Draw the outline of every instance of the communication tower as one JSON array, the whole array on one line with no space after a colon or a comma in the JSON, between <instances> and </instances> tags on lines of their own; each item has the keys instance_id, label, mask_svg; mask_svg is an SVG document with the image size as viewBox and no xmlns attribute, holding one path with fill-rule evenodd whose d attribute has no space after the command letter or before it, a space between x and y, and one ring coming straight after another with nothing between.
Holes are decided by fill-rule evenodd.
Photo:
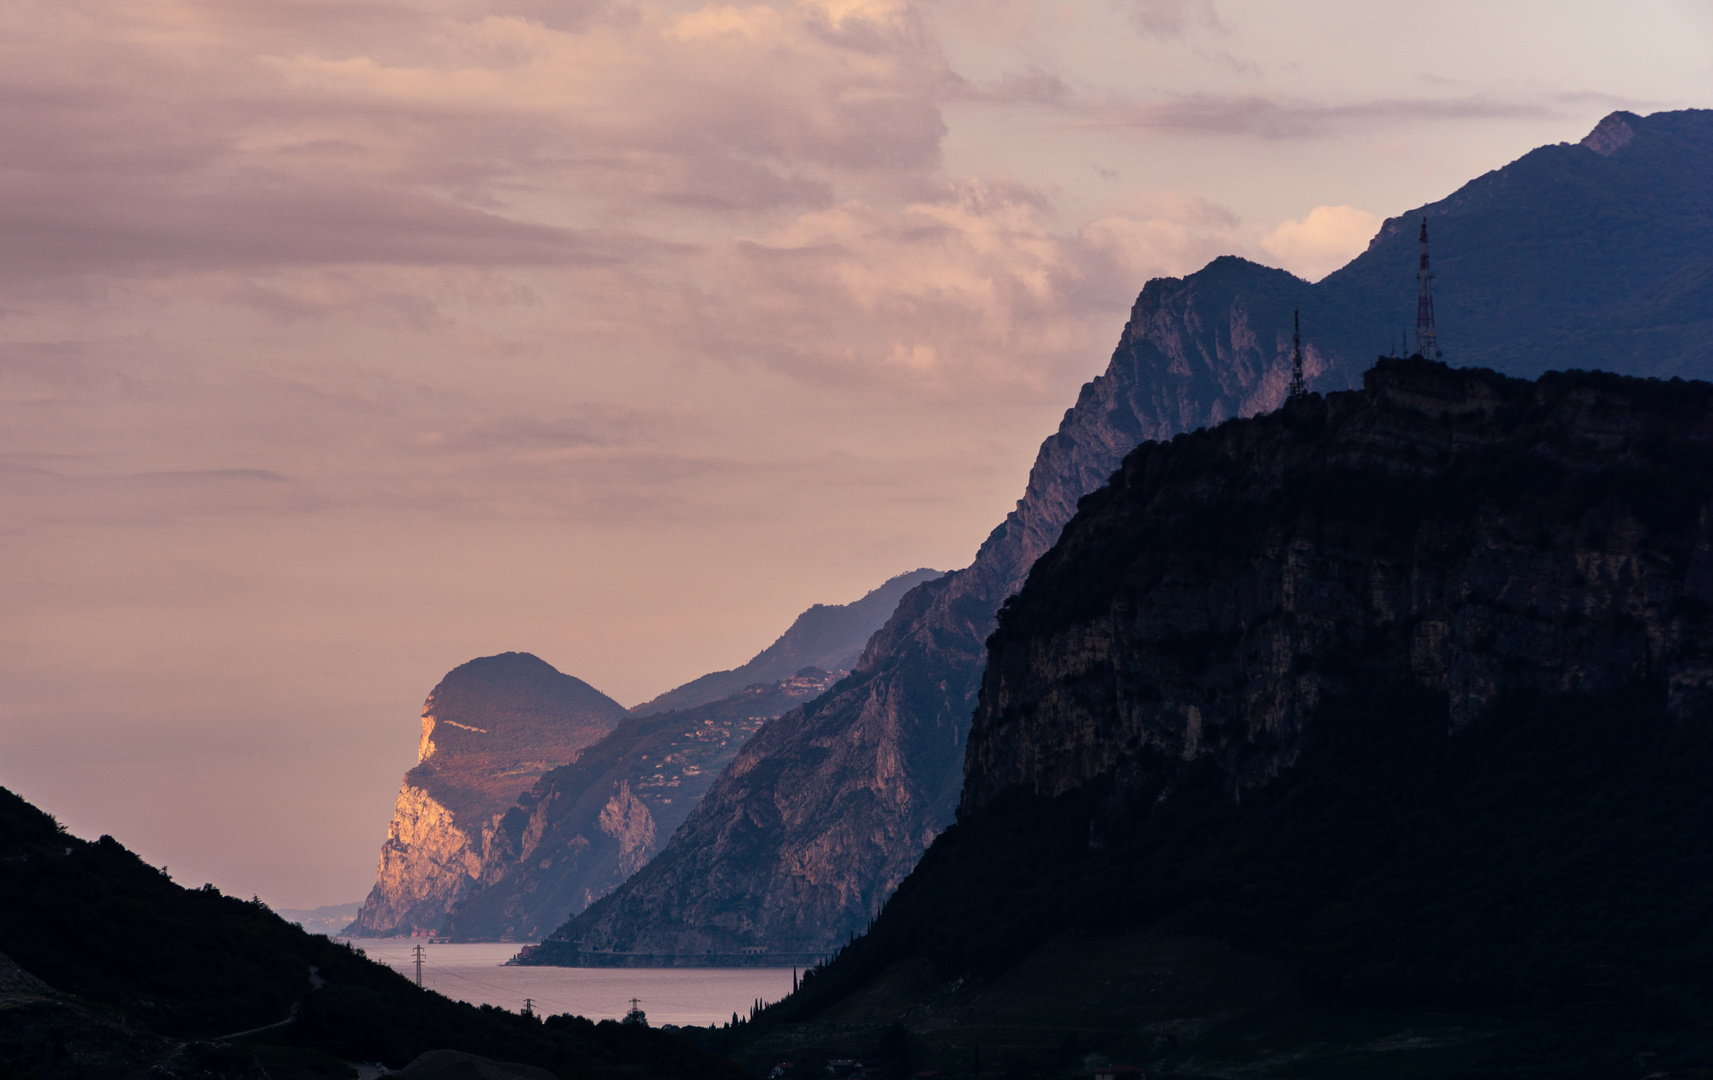
<instances>
[{"instance_id":1,"label":"communication tower","mask_svg":"<svg viewBox=\"0 0 1713 1080\"><path fill-rule=\"evenodd\" d=\"M1308 393L1304 373L1302 348L1300 336L1300 312L1293 311L1293 337L1292 374L1287 394L1289 398L1303 397Z\"/></svg>"},{"instance_id":2,"label":"communication tower","mask_svg":"<svg viewBox=\"0 0 1713 1080\"><path fill-rule=\"evenodd\" d=\"M1418 307L1415 343L1416 353L1427 359L1440 360L1440 353L1437 345L1432 287L1432 275L1430 271L1427 220L1423 217L1419 238L1420 248Z\"/></svg>"}]
</instances>

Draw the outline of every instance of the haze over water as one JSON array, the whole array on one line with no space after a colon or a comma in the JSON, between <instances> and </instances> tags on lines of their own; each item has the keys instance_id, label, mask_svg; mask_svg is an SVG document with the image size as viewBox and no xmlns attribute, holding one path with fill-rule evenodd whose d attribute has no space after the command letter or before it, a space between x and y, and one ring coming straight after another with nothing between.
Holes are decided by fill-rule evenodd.
<instances>
[{"instance_id":1,"label":"haze over water","mask_svg":"<svg viewBox=\"0 0 1713 1080\"><path fill-rule=\"evenodd\" d=\"M572 1013L592 1020L619 1019L628 1011L630 998L637 998L651 1025L701 1026L730 1020L733 1013L747 1015L756 998L775 1002L790 993L793 972L791 968L570 968L503 965L522 947L516 943L425 944L422 939L359 939L349 942L373 958L414 979L413 946L424 944L423 985L448 997L478 1005L488 1004L516 1012L531 998L538 1014Z\"/></svg>"}]
</instances>

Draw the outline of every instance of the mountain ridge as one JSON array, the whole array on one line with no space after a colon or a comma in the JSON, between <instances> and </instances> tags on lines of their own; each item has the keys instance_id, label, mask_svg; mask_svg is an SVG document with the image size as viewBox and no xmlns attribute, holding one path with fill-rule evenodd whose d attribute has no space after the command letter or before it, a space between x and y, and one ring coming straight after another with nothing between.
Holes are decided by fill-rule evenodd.
<instances>
[{"instance_id":1,"label":"mountain ridge","mask_svg":"<svg viewBox=\"0 0 1713 1080\"><path fill-rule=\"evenodd\" d=\"M815 604L798 615L780 638L738 668L705 674L630 709L630 715L640 716L692 708L731 696L754 684L777 682L808 666L831 672L848 671L860 657L869 637L895 607L899 598L913 586L942 575L940 571L924 568L897 575L849 604Z\"/></svg>"},{"instance_id":2,"label":"mountain ridge","mask_svg":"<svg viewBox=\"0 0 1713 1080\"><path fill-rule=\"evenodd\" d=\"M1434 239L1440 342L1457 358L1528 376L1570 360L1647 374L1713 370L1713 291L1713 259L1713 111L1692 110L1602 121L1609 134L1623 124L1628 140L1542 147L1426 206L1389 220L1362 255L1317 285L1229 255L1184 278L1152 279L1140 293L1106 371L1085 385L1057 431L1043 443L1019 507L991 534L970 566L908 593L849 678L815 706L782 716L741 756L655 863L555 934L538 955L539 962L583 963L615 950L693 956L707 948L829 949L866 924L930 839L950 823L962 776L960 755L995 614L1087 493L1097 489L1137 443L1276 408L1288 389L1293 313L1303 315L1306 375L1316 391L1356 388L1367 365L1414 318L1416 247L1414 224L1426 216ZM1602 316L1589 307L1604 283L1616 290L1613 310ZM1567 220L1594 239L1582 243Z\"/></svg>"}]
</instances>

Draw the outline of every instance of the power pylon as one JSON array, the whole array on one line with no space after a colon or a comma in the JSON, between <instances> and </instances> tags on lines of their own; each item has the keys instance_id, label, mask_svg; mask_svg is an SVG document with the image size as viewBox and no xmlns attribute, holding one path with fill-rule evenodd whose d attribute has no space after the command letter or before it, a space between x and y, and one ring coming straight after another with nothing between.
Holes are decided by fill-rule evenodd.
<instances>
[{"instance_id":1,"label":"power pylon","mask_svg":"<svg viewBox=\"0 0 1713 1080\"><path fill-rule=\"evenodd\" d=\"M415 982L418 987L423 986L423 981L422 977L424 958L424 948L419 944L414 947L413 951L415 967Z\"/></svg>"},{"instance_id":2,"label":"power pylon","mask_svg":"<svg viewBox=\"0 0 1713 1080\"><path fill-rule=\"evenodd\" d=\"M1292 374L1287 394L1289 398L1303 397L1308 393L1304 374L1302 346L1300 336L1300 312L1293 311L1293 337Z\"/></svg>"},{"instance_id":3,"label":"power pylon","mask_svg":"<svg viewBox=\"0 0 1713 1080\"><path fill-rule=\"evenodd\" d=\"M1432 286L1432 275L1430 271L1427 222L1424 216L1419 236L1420 250L1418 304L1416 335L1416 353L1429 360L1440 360L1440 354L1437 344Z\"/></svg>"}]
</instances>

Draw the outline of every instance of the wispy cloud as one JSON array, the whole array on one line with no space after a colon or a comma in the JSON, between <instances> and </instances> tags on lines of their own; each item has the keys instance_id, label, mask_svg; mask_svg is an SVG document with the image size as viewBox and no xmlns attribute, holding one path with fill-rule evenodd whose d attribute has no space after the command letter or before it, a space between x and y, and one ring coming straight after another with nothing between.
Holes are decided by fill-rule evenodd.
<instances>
[{"instance_id":1,"label":"wispy cloud","mask_svg":"<svg viewBox=\"0 0 1713 1080\"><path fill-rule=\"evenodd\" d=\"M1408 125L1428 121L1541 119L1571 114L1572 106L1586 105L1584 101L1569 102L1547 95L1509 97L1476 95L1448 98L1388 98L1347 103L1332 103L1253 93L1225 94L1199 93L1139 102L1076 102L1072 107L1085 114L1087 123L1163 133L1255 137L1269 140L1310 138L1353 131L1368 131L1387 125Z\"/></svg>"}]
</instances>

